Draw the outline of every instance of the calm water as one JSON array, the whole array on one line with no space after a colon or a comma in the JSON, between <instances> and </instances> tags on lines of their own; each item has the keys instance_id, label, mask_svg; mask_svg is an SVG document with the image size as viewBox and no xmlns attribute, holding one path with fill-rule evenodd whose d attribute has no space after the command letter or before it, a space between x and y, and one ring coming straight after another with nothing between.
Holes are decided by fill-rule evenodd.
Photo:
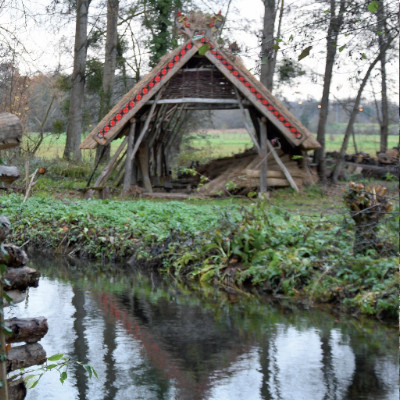
<instances>
[{"instance_id":1,"label":"calm water","mask_svg":"<svg viewBox=\"0 0 400 400\"><path fill-rule=\"evenodd\" d=\"M346 317L340 319L322 311L312 310L298 310L269 304L264 300L223 295L209 289L196 296L172 284L167 284L156 277L111 270L103 273L93 265L85 265L87 275L78 272L83 266L67 266L55 261L45 264L43 260L32 265L43 272L39 287L30 290L26 301L8 310L6 317L18 316L22 317L47 316L50 329L41 342L49 356L61 352L94 366L100 378L89 380L81 369L71 368L66 382L62 386L55 371L47 373L37 387L28 392L27 400L106 400L156 399L225 400L244 399L320 400L359 399L384 400L398 399L398 379L397 330L372 321L362 322Z\"/></svg>"}]
</instances>

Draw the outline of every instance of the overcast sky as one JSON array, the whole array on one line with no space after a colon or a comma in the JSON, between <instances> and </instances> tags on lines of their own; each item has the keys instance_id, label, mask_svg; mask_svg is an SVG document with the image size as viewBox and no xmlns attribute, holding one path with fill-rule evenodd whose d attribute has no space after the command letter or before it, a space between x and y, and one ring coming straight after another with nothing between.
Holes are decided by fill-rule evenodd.
<instances>
[{"instance_id":1,"label":"overcast sky","mask_svg":"<svg viewBox=\"0 0 400 400\"><path fill-rule=\"evenodd\" d=\"M26 48L30 54L20 66L22 70L32 73L38 72L47 72L53 70L60 64L66 73L71 70L74 35L74 23L66 25L57 36L51 29L50 24L42 23L38 25L30 22L26 28L21 28L23 20L15 13L0 13L0 25L11 28L17 23L19 27L19 33ZM256 31L262 28L264 9L262 0L233 0L230 9L230 16L234 26L239 26L241 21L246 20L250 22L249 29L228 31L228 35L231 41L237 41L244 50L241 55L245 64L251 71L255 73L255 64L259 57L259 44L256 37L251 31ZM322 78L325 66L325 40L322 33L320 41L313 43L313 49L314 57L308 57L301 61L301 65L307 73L304 77L297 79L291 87L276 88L285 96L295 100L305 100L309 98L319 99L322 94ZM345 59L341 54L343 62L341 70L336 72L332 84L332 93L334 97L342 98L355 95L356 91L348 80L349 76L354 74L354 66ZM398 62L394 62L389 68L389 73L393 81L390 85L390 96L393 102L398 100ZM45 16L45 7L50 0L29 0L30 10ZM293 30L292 21L288 16L284 14L283 37L287 39ZM218 12L212 0L199 0L204 10ZM286 0L285 6L292 4L299 4L303 1L308 8L314 3L303 0ZM368 85L365 91L365 98L372 98L372 86ZM291 56L295 59L298 55L292 52ZM314 74L314 82L309 76ZM226 11L226 7L222 9L223 15ZM374 90L379 91L378 85Z\"/></svg>"}]
</instances>

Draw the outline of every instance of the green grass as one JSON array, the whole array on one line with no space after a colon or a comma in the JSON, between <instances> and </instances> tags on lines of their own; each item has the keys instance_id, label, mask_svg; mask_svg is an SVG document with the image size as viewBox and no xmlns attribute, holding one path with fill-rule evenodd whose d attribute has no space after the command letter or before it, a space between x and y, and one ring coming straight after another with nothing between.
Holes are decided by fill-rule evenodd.
<instances>
[{"instance_id":1,"label":"green grass","mask_svg":"<svg viewBox=\"0 0 400 400\"><path fill-rule=\"evenodd\" d=\"M62 159L66 141L66 137L65 133L61 134L51 134L49 133L45 135L42 143L35 155L40 158L48 160ZM96 150L82 150L82 157L83 161L88 162L92 162L95 158ZM27 149L29 145L30 139L26 137L28 136L34 141L38 141L38 133L29 133L23 137L22 148ZM123 139L117 139L112 142L111 149L112 155L120 144Z\"/></svg>"}]
</instances>

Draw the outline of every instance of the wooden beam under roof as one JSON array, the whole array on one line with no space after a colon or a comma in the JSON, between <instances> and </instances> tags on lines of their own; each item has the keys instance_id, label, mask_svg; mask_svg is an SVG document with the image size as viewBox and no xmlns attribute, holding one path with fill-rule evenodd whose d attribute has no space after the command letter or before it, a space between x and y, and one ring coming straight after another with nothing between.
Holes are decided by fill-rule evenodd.
<instances>
[{"instance_id":1,"label":"wooden beam under roof","mask_svg":"<svg viewBox=\"0 0 400 400\"><path fill-rule=\"evenodd\" d=\"M159 104L181 104L185 103L200 104L234 104L238 106L239 106L239 103L237 99L225 99L203 98L194 98L187 97L183 98L167 99L162 99L157 102ZM151 100L146 103L150 104L153 104L155 100Z\"/></svg>"}]
</instances>

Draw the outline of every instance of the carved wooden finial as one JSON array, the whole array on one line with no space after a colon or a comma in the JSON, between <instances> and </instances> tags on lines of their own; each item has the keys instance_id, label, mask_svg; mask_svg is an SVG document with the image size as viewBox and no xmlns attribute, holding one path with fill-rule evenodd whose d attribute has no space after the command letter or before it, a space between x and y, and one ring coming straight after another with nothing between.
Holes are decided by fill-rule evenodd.
<instances>
[{"instance_id":1,"label":"carved wooden finial","mask_svg":"<svg viewBox=\"0 0 400 400\"><path fill-rule=\"evenodd\" d=\"M179 10L177 16L177 25L180 33L191 39L198 40L202 37L206 36L211 37L221 28L223 24L225 19L222 15L221 10L219 13L212 16L200 13L201 12L192 12L187 16L183 15Z\"/></svg>"}]
</instances>

